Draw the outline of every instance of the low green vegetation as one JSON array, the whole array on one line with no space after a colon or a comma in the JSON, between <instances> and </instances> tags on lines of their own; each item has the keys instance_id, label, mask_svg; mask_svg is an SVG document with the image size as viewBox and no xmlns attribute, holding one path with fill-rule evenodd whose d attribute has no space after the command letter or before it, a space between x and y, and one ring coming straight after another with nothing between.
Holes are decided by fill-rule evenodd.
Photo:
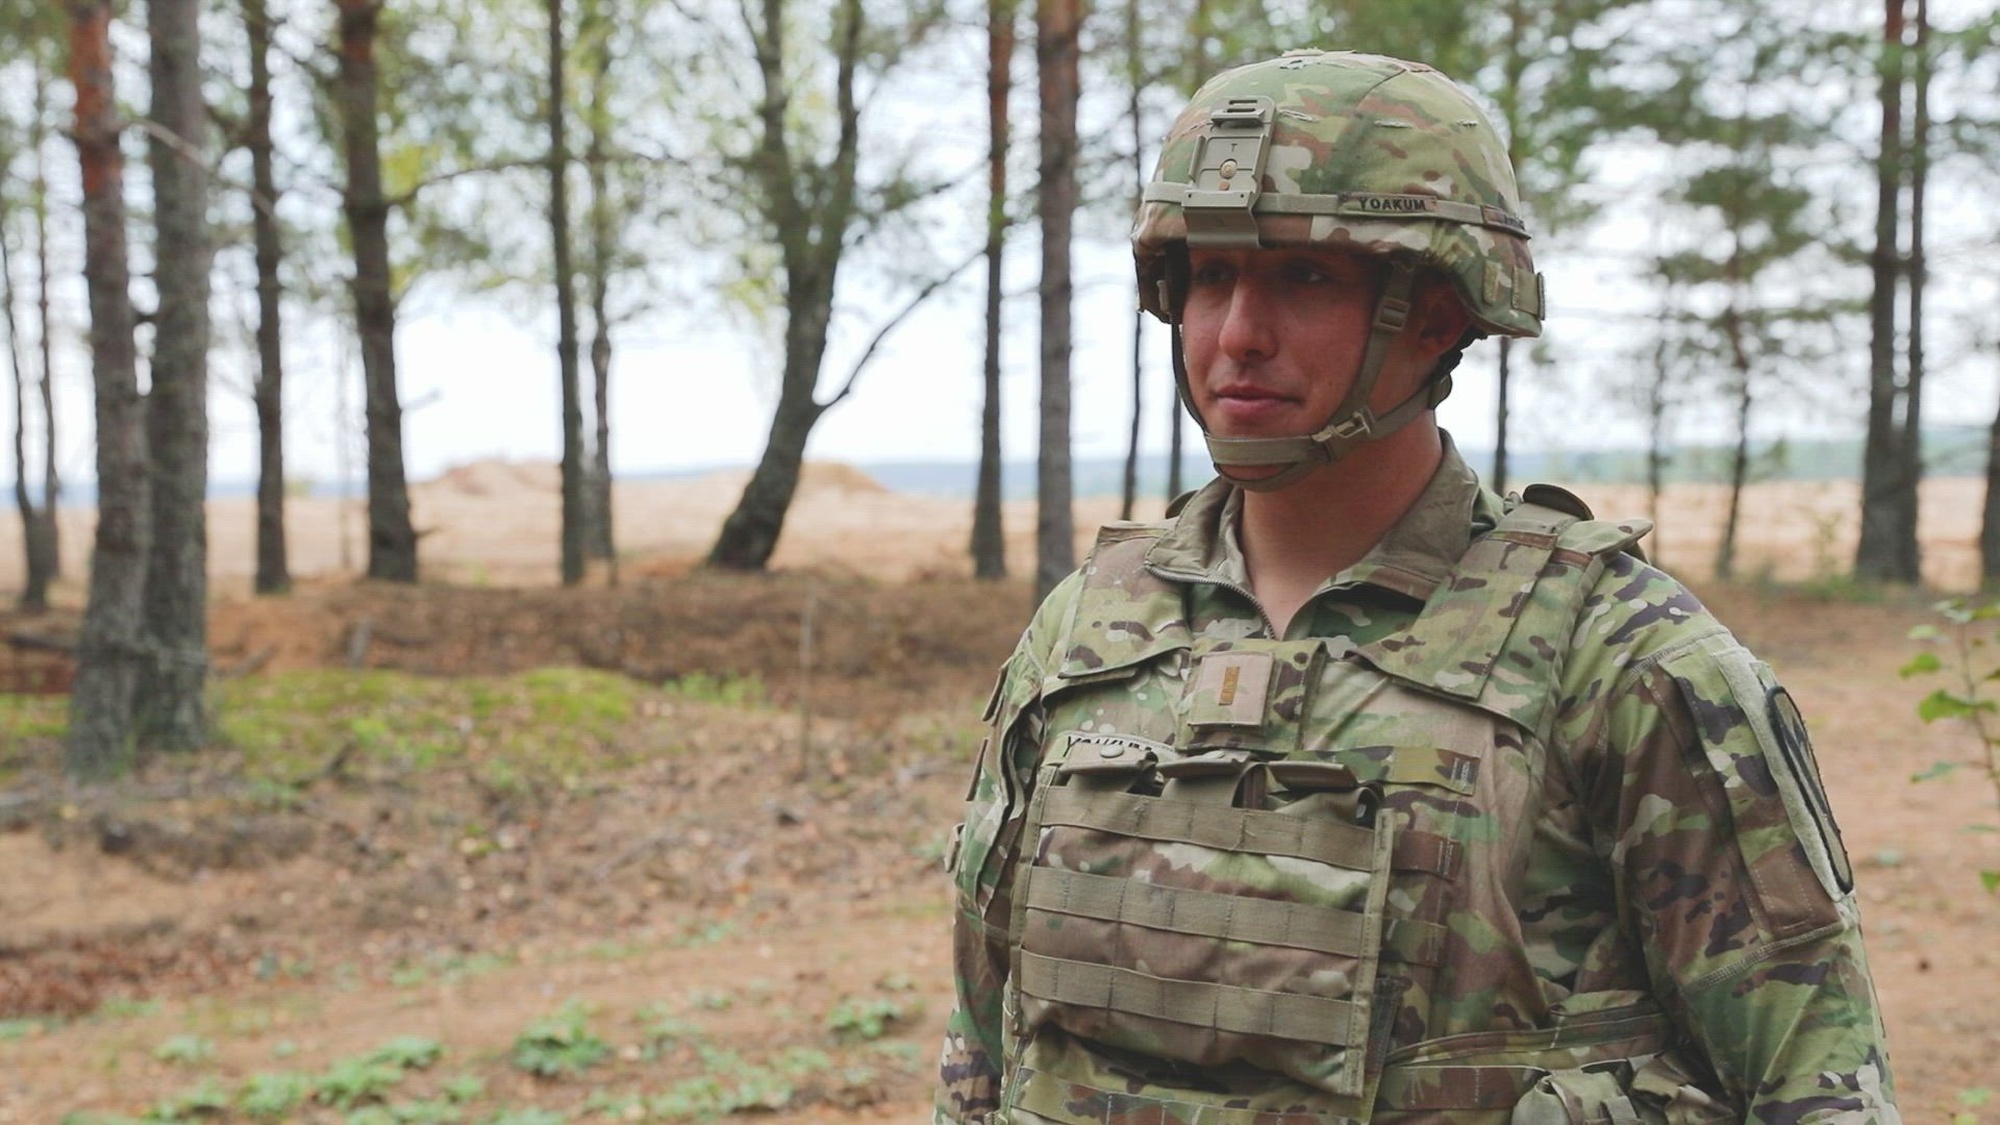
<instances>
[{"instance_id":1,"label":"low green vegetation","mask_svg":"<svg viewBox=\"0 0 2000 1125\"><path fill-rule=\"evenodd\" d=\"M181 1034L173 1036L161 1043L153 1052L154 1058L162 1062L180 1066L192 1066L211 1061L215 1052L215 1045L212 1040L196 1035Z\"/></svg>"},{"instance_id":2,"label":"low green vegetation","mask_svg":"<svg viewBox=\"0 0 2000 1125\"><path fill-rule=\"evenodd\" d=\"M1982 775L1986 784L2000 794L2000 702L1993 685L2000 680L2000 601L1960 597L1940 602L1934 607L1944 625L1918 625L1909 636L1922 647L1901 670L1903 678L1943 676L1947 685L1935 689L1918 704L1917 715L1926 723L1953 721L1963 724L1971 736L1971 756L1937 761L1911 776L1914 783L1949 777L1963 769ZM1980 869L1978 877L1988 893L2000 893L2000 870ZM2000 824L1969 825L1967 830L1985 833L2000 831Z\"/></svg>"},{"instance_id":3,"label":"low green vegetation","mask_svg":"<svg viewBox=\"0 0 2000 1125\"><path fill-rule=\"evenodd\" d=\"M282 810L297 805L302 787L321 777L385 769L405 774L447 763L473 763L491 784L500 789L618 767L662 750L656 719L675 703L760 708L766 695L761 679L696 673L656 686L610 672L553 666L505 676L433 677L388 670L306 669L218 682L211 691L216 741L243 754L245 797L262 806ZM0 695L0 784L21 770L35 745L52 751L67 729L67 701L63 697Z\"/></svg>"},{"instance_id":4,"label":"low green vegetation","mask_svg":"<svg viewBox=\"0 0 2000 1125\"><path fill-rule=\"evenodd\" d=\"M629 741L620 737L639 716L639 700L659 690L618 675L581 669L551 668L500 677L435 678L390 671L310 670L253 678L217 686L215 701L220 737L258 767L252 775L296 783L335 767L358 771L377 764L403 771L422 770L445 761L500 759L517 771L566 773L586 760L603 766L606 753Z\"/></svg>"},{"instance_id":5,"label":"low green vegetation","mask_svg":"<svg viewBox=\"0 0 2000 1125\"><path fill-rule=\"evenodd\" d=\"M299 1072L261 1072L253 1075L238 1092L237 1105L241 1112L254 1120L279 1120L285 1118L306 1101L314 1089L311 1077Z\"/></svg>"},{"instance_id":6,"label":"low green vegetation","mask_svg":"<svg viewBox=\"0 0 2000 1125\"><path fill-rule=\"evenodd\" d=\"M841 1000L829 1014L826 1021L827 1030L841 1041L872 1041L881 1039L892 1027L906 1022L914 1016L913 1005L887 997L849 998Z\"/></svg>"},{"instance_id":7,"label":"low green vegetation","mask_svg":"<svg viewBox=\"0 0 2000 1125\"><path fill-rule=\"evenodd\" d=\"M589 1028L590 1009L574 999L557 1012L538 1020L516 1038L511 1057L515 1066L539 1077L550 1078L579 1074L601 1062L610 1052L609 1044Z\"/></svg>"},{"instance_id":8,"label":"low green vegetation","mask_svg":"<svg viewBox=\"0 0 2000 1125\"><path fill-rule=\"evenodd\" d=\"M184 1090L157 1100L138 1117L78 1111L61 1118L63 1125L194 1125L198 1123L321 1120L348 1125L560 1125L572 1121L691 1122L864 1099L889 1075L917 1075L928 1057L927 1048L902 1037L922 1012L907 974L890 973L865 994L843 997L825 1015L817 1039L754 1052L724 1043L699 1023L698 1014L736 1004L768 1004L779 998L776 986L753 980L735 992L710 991L690 995L677 1004L652 1003L610 1020L594 1006L575 999L526 1026L504 1057L471 1055L468 1068L452 1074L433 1073L453 1052L437 1039L414 1035L396 1036L370 1051L334 1061L323 1069L266 1070L226 1082L211 1069L220 1067L217 1042L189 1034L174 1035L152 1049L154 1058L198 1073ZM589 1090L573 1085L552 1100L586 1099L570 1114L545 1106L496 1103L480 1070L505 1066L551 1083L588 1076ZM593 1024L622 1027L629 1046L617 1052ZM502 1088L526 1089L502 1078Z\"/></svg>"}]
</instances>

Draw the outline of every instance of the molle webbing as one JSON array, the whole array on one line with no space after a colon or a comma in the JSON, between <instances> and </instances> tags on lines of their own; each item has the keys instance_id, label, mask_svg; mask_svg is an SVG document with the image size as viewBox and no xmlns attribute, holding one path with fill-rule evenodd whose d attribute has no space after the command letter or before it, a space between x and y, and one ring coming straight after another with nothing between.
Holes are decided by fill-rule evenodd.
<instances>
[{"instance_id":1,"label":"molle webbing","mask_svg":"<svg viewBox=\"0 0 2000 1125\"><path fill-rule=\"evenodd\" d=\"M1128 969L1022 953L1020 964L1022 992L1041 1000L1129 1014L1221 1031L1343 1047L1353 1045L1366 1030L1365 1020L1355 1018L1363 1010L1351 1001L1295 993L1258 990L1203 982L1165 979Z\"/></svg>"},{"instance_id":2,"label":"molle webbing","mask_svg":"<svg viewBox=\"0 0 2000 1125\"><path fill-rule=\"evenodd\" d=\"M1355 871L1371 871L1375 831L1358 825L1262 810L1246 810L1122 794L1061 787L1049 790L1041 822L1042 826L1067 825L1153 840L1186 842L1219 849L1319 861ZM1463 849L1457 842L1430 833L1404 833L1391 848L1391 869L1450 877L1456 870Z\"/></svg>"},{"instance_id":3,"label":"molle webbing","mask_svg":"<svg viewBox=\"0 0 2000 1125\"><path fill-rule=\"evenodd\" d=\"M1161 885L1132 879L1053 869L1036 873L1028 900L1029 909L1256 944L1288 946L1355 958L1365 953L1365 915L1281 900L1259 899ZM1411 920L1391 920L1384 951L1395 960L1416 964L1435 964L1441 953L1446 933L1443 926Z\"/></svg>"},{"instance_id":4,"label":"molle webbing","mask_svg":"<svg viewBox=\"0 0 2000 1125\"><path fill-rule=\"evenodd\" d=\"M1043 1121L1108 1123L1198 1123L1202 1125L1271 1125L1274 1121L1289 1125L1361 1125L1366 1117L1327 1113L1294 1112L1281 1114L1255 1107L1230 1107L1209 1102L1197 1103L1165 1101L1155 1095L1092 1086L1056 1075L1045 1075L1030 1067L1023 1067L1016 1092L1008 1104L1026 1111Z\"/></svg>"}]
</instances>

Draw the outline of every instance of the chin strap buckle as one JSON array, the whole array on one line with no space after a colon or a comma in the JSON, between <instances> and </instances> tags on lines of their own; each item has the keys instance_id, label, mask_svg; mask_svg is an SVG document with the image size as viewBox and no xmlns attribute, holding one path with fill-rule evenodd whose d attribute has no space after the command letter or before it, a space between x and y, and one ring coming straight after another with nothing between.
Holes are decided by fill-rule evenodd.
<instances>
[{"instance_id":1,"label":"chin strap buckle","mask_svg":"<svg viewBox=\"0 0 2000 1125\"><path fill-rule=\"evenodd\" d=\"M1330 438L1349 443L1371 439L1375 434L1376 420L1371 410L1363 408L1328 426L1315 440L1323 443Z\"/></svg>"}]
</instances>

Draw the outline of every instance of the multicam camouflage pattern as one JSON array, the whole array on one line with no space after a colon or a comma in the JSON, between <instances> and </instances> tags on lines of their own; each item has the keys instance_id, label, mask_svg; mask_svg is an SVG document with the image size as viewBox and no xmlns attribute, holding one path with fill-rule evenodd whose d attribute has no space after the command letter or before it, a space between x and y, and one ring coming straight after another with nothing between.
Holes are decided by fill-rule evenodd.
<instances>
[{"instance_id":1,"label":"multicam camouflage pattern","mask_svg":"<svg viewBox=\"0 0 2000 1125\"><path fill-rule=\"evenodd\" d=\"M1846 867L1796 713L1769 674L1675 581L1624 550L1644 525L1578 521L1536 504L1506 513L1452 453L1419 503L1364 561L1330 580L1280 639L1271 636L1225 528L1238 502L1226 486L1206 488L1169 524L1110 527L1089 562L1045 603L999 680L955 867L959 1004L949 1023L938 1098L938 1121L1294 1125L1340 1122L1897 1122L1898 1117Z\"/></svg>"},{"instance_id":2,"label":"multicam camouflage pattern","mask_svg":"<svg viewBox=\"0 0 2000 1125\"><path fill-rule=\"evenodd\" d=\"M1452 80L1424 65L1374 55L1306 50L1225 72L1203 86L1170 130L1132 235L1142 304L1156 316L1168 318L1159 288L1167 246L1187 240L1188 222L1177 187L1194 183L1196 162L1203 140L1214 131L1212 113L1233 98L1267 98L1273 105L1269 142L1252 211L1259 245L1314 246L1405 257L1445 272L1480 326L1492 334L1538 336L1543 309L1541 291L1520 218L1522 208L1504 143L1484 114ZM1200 188L1228 187L1243 181L1210 175Z\"/></svg>"}]
</instances>

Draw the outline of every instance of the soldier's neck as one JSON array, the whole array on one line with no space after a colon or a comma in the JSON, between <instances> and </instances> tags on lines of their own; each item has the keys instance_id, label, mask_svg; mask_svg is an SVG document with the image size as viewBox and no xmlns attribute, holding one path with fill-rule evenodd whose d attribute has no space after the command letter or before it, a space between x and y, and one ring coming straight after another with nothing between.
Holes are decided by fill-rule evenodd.
<instances>
[{"instance_id":1,"label":"soldier's neck","mask_svg":"<svg viewBox=\"0 0 2000 1125\"><path fill-rule=\"evenodd\" d=\"M1344 458L1276 491L1244 493L1238 531L1249 574L1251 589L1280 637L1286 634L1290 621L1327 579L1360 561L1423 494L1442 460L1442 443L1433 414L1427 412L1384 440L1359 447Z\"/></svg>"}]
</instances>

